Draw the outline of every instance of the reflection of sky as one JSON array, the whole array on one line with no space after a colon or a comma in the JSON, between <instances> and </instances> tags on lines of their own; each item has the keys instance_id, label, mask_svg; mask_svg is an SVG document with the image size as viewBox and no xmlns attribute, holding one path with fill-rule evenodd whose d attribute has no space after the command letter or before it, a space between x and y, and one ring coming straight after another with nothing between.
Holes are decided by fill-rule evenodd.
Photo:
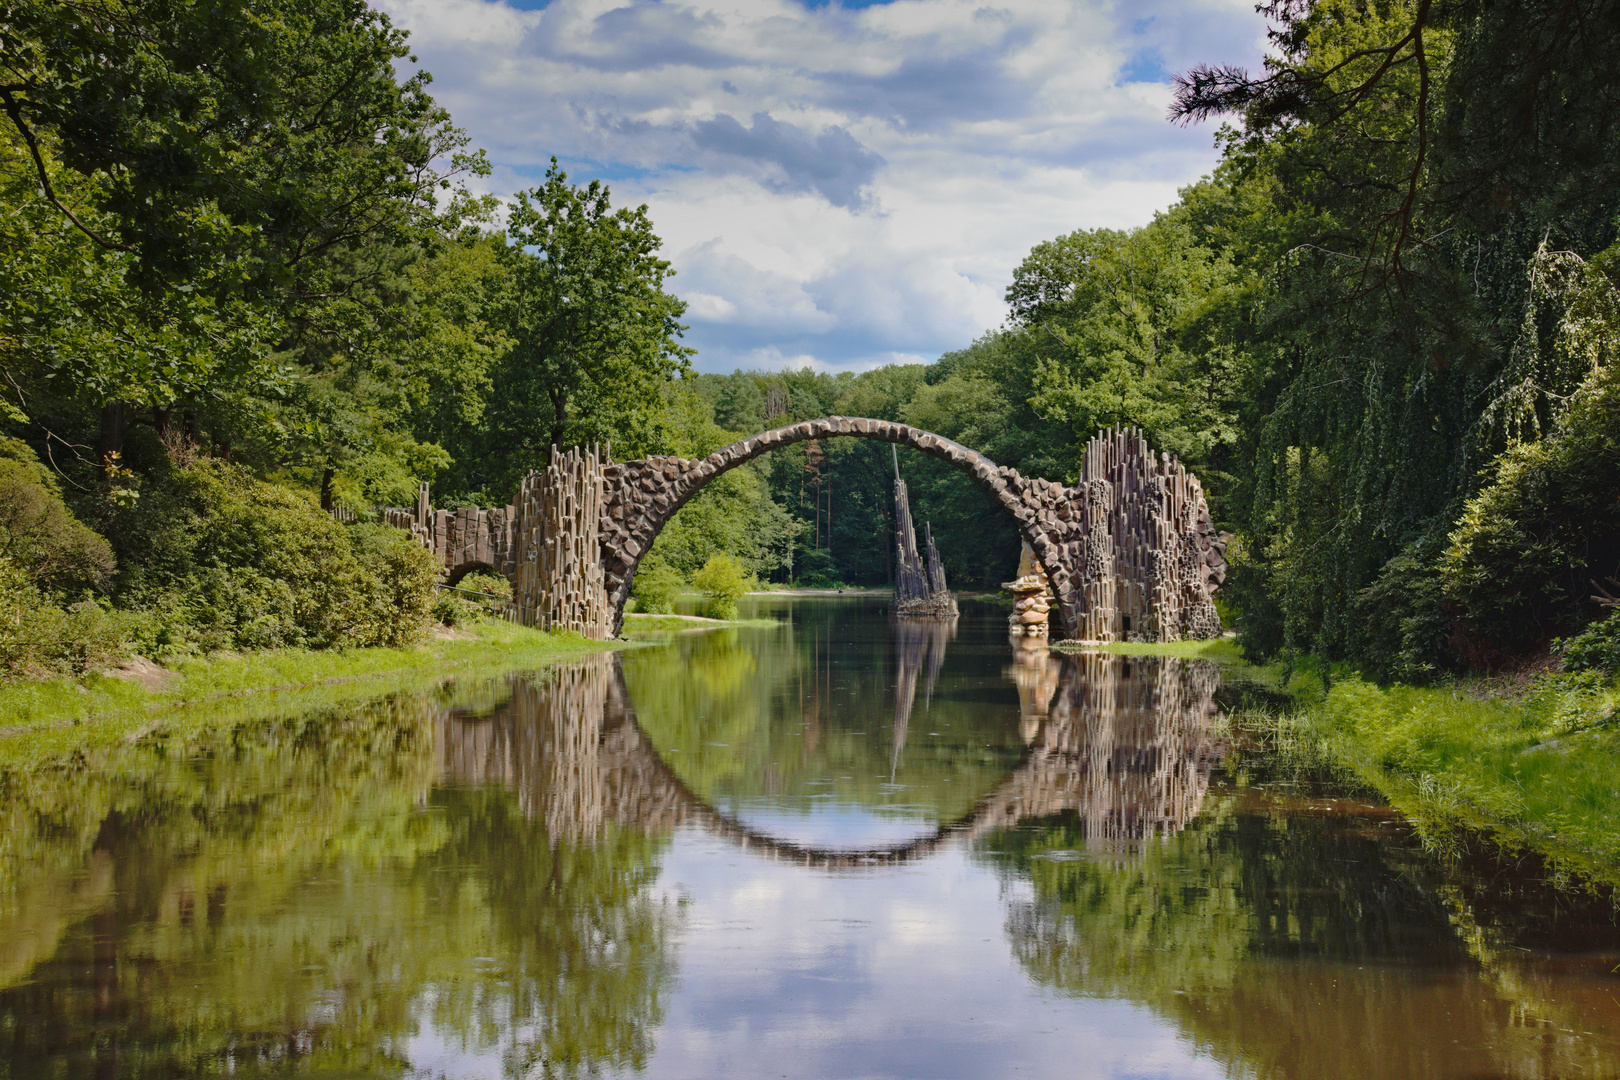
<instances>
[{"instance_id":1,"label":"reflection of sky","mask_svg":"<svg viewBox=\"0 0 1620 1080\"><path fill-rule=\"evenodd\" d=\"M990 868L974 864L956 847L914 865L876 872L825 873L758 859L701 833L679 835L666 858L661 887L690 901L679 945L680 992L672 997L648 1077L1217 1077L1224 1071L1147 1010L1125 1003L1061 997L1033 985L1012 957L1003 927L1009 896Z\"/></svg>"},{"instance_id":2,"label":"reflection of sky","mask_svg":"<svg viewBox=\"0 0 1620 1080\"><path fill-rule=\"evenodd\" d=\"M1067 997L1033 985L1013 958L1003 926L1009 903L1025 900L1025 884L1007 885L956 847L909 866L873 872L822 872L764 859L696 830L682 830L668 849L658 888L665 896L687 902L675 945L678 974L646 1068L637 1075L653 1078L930 1078L1218 1078L1226 1073L1150 1010L1126 1002ZM422 1075L452 1077L499 1076L499 1058L470 1054L426 1029L403 1050ZM821 824L842 838L839 827L876 828L877 818L832 811Z\"/></svg>"},{"instance_id":3,"label":"reflection of sky","mask_svg":"<svg viewBox=\"0 0 1620 1080\"><path fill-rule=\"evenodd\" d=\"M844 804L831 804L798 811L784 808L779 800L747 799L721 804L718 809L749 829L772 838L803 846L844 850L892 846L934 835L937 828L936 818L924 808L897 806L878 807Z\"/></svg>"}]
</instances>

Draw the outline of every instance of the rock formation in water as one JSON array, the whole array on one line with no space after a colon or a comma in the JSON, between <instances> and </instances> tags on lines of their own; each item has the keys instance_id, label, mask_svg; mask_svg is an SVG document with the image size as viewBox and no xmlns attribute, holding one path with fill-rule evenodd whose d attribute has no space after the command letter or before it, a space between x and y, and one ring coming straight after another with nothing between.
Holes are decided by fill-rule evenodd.
<instances>
[{"instance_id":1,"label":"rock formation in water","mask_svg":"<svg viewBox=\"0 0 1620 1080\"><path fill-rule=\"evenodd\" d=\"M897 613L904 618L956 618L958 610L954 596L949 592L944 573L931 532L931 526L925 524L926 562L919 554L906 484L899 474L897 450L894 454L895 475L894 488L896 531L896 583Z\"/></svg>"}]
</instances>

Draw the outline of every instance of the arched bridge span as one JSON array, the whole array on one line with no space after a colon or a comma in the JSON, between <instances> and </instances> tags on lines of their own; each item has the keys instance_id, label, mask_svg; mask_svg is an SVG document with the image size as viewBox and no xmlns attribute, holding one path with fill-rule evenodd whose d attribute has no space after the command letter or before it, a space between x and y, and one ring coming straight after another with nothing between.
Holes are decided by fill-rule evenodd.
<instances>
[{"instance_id":1,"label":"arched bridge span","mask_svg":"<svg viewBox=\"0 0 1620 1080\"><path fill-rule=\"evenodd\" d=\"M1172 457L1153 453L1138 430L1102 431L1087 444L1078 481L1072 486L1024 476L951 439L899 422L832 416L782 427L740 440L699 460L663 455L613 464L594 449L572 449L526 477L514 505L494 510L433 510L424 488L415 508L388 508L384 519L413 533L434 551L451 578L475 566L497 567L514 581L516 607L521 620L600 637L619 634L635 572L659 533L682 507L715 477L782 446L824 438L860 437L909 446L958 467L1010 514L1050 581L1058 627L1069 638L1094 641L1169 640L1214 636L1221 628L1211 597L1225 576L1224 543L1213 526L1199 481Z\"/></svg>"},{"instance_id":2,"label":"arched bridge span","mask_svg":"<svg viewBox=\"0 0 1620 1080\"><path fill-rule=\"evenodd\" d=\"M782 427L743 439L702 459L656 457L606 466L600 541L602 572L617 634L636 569L659 532L690 499L716 476L782 446L823 438L863 437L911 447L959 468L1011 515L1050 580L1061 630L1072 638L1165 640L1215 635L1220 627L1211 596L1225 576L1224 544L1215 532L1199 482L1169 455L1154 455L1138 431L1113 431L1100 434L1087 446L1080 482L1072 487L1041 479L1030 479L953 440L900 422L833 416Z\"/></svg>"},{"instance_id":3,"label":"arched bridge span","mask_svg":"<svg viewBox=\"0 0 1620 1080\"><path fill-rule=\"evenodd\" d=\"M985 456L957 442L902 423L862 418L832 416L778 428L743 439L702 459L656 457L607 466L601 542L603 570L609 600L619 621L637 567L659 532L682 507L715 477L773 450L797 443L842 436L876 439L917 449L963 470L1014 518L1022 535L1052 577L1054 588L1067 579L1054 535L1056 500L1047 491L1060 487L1045 481L1027 481L1012 469L998 466ZM1058 593L1065 628L1076 626Z\"/></svg>"}]
</instances>

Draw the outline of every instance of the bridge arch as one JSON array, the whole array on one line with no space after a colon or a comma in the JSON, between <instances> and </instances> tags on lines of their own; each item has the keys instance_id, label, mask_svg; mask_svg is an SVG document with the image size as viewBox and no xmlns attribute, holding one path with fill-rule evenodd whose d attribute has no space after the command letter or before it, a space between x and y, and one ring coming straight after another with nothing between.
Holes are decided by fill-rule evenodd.
<instances>
[{"instance_id":1,"label":"bridge arch","mask_svg":"<svg viewBox=\"0 0 1620 1080\"><path fill-rule=\"evenodd\" d=\"M1059 545L1074 538L1081 525L1070 507L1072 491L1046 480L1029 480L960 443L903 423L863 418L832 416L778 428L745 438L702 459L655 457L608 466L601 526L602 567L616 635L622 627L623 611L639 564L663 527L705 485L719 475L780 447L810 440L837 437L869 438L912 447L961 469L1012 516L1022 536L1049 577L1057 602L1055 613L1063 631L1072 635L1078 630L1080 597Z\"/></svg>"}]
</instances>

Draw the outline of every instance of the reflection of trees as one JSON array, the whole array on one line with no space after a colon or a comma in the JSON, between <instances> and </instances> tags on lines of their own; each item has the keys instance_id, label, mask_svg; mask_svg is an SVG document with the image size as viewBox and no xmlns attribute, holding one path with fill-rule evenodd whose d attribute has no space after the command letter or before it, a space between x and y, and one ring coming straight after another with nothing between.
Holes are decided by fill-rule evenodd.
<instances>
[{"instance_id":1,"label":"reflection of trees","mask_svg":"<svg viewBox=\"0 0 1620 1080\"><path fill-rule=\"evenodd\" d=\"M704 634L676 640L669 648L622 653L624 675L637 720L664 762L695 795L711 805L727 807L762 797L790 811L807 812L830 801L952 822L964 816L1017 765L1023 751L989 664L979 670L942 666L943 651L931 652L925 636L915 667L897 639L898 659L882 644L893 625L881 619L881 606L805 605L793 625L773 634ZM928 671L939 663L926 725L937 737L910 740L897 762L893 754L897 671L927 697ZM950 632L950 623L914 624L924 634ZM849 643L864 637L874 648L852 649Z\"/></svg>"},{"instance_id":2,"label":"reflection of trees","mask_svg":"<svg viewBox=\"0 0 1620 1080\"><path fill-rule=\"evenodd\" d=\"M1031 899L1011 901L1006 927L1016 956L1035 981L1077 995L1135 999L1170 1016L1235 1075L1300 1080L1328 1075L1347 1078L1490 1076L1538 1078L1617 1075L1620 1046L1572 1034L1612 1029L1612 1000L1601 1010L1602 984L1593 979L1587 1002L1579 985L1521 976L1515 985L1538 985L1540 995L1508 993L1499 973L1485 979L1476 964L1478 932L1459 936L1459 905L1442 869L1387 808L1234 789L1208 791L1209 740L1197 731L1207 700L1199 672L1163 662L1133 662L1129 675L1116 657L1111 663L1082 663L1064 675L1036 741L1071 773L1049 789L1086 793L1037 825L987 835L979 846L1002 872L1033 885ZM1564 1011L1549 1013L1542 1005L1562 990Z\"/></svg>"},{"instance_id":3,"label":"reflection of trees","mask_svg":"<svg viewBox=\"0 0 1620 1080\"><path fill-rule=\"evenodd\" d=\"M0 1076L192 1075L202 1071L329 1071L340 1075L400 1071L424 1022L451 1045L500 1056L510 1074L560 1076L634 1067L647 1060L661 987L670 976L668 909L648 896L657 868L658 840L617 827L576 790L561 804L498 785L439 785L440 766L468 755L456 729L485 730L501 721L453 721L432 697L408 697L338 714L119 748L65 769L9 776L0 796L5 848L0 849L0 935L16 985L0 991ZM506 735L531 740L514 761L533 780L567 732L544 727L582 686L613 684L597 669L516 687L496 717L528 712Z\"/></svg>"}]
</instances>

